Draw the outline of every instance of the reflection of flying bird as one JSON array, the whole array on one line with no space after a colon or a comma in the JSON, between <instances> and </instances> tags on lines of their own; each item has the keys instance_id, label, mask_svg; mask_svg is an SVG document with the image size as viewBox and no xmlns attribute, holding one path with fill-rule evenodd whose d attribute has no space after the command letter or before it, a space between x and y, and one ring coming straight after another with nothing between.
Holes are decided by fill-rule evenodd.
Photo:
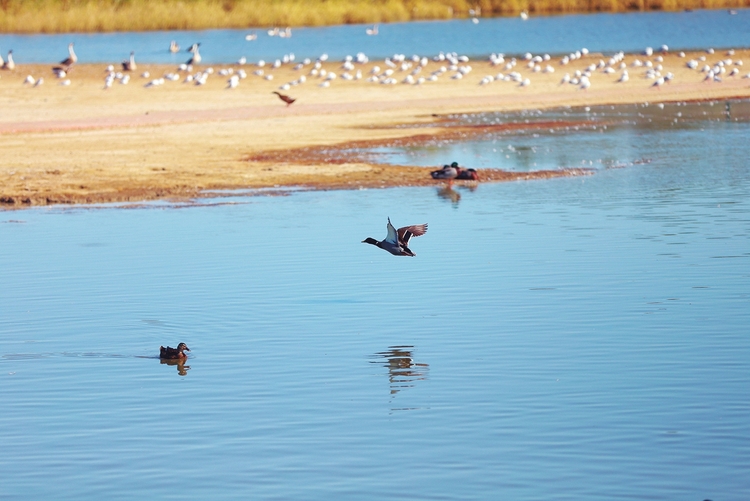
<instances>
[{"instance_id":1,"label":"reflection of flying bird","mask_svg":"<svg viewBox=\"0 0 750 501\"><path fill-rule=\"evenodd\" d=\"M166 348L162 346L160 348L160 359L179 359L188 358L184 351L190 351L190 350L185 343L180 343L176 348L172 348L168 346Z\"/></svg>"},{"instance_id":2,"label":"reflection of flying bird","mask_svg":"<svg viewBox=\"0 0 750 501\"><path fill-rule=\"evenodd\" d=\"M414 381L426 379L427 372L429 369L429 365L425 363L418 363L414 361L412 352L413 346L391 346L388 351L376 353L375 357L379 360L371 362L384 365L388 370L391 389L391 394L394 395L401 390L413 386Z\"/></svg>"},{"instance_id":3,"label":"reflection of flying bird","mask_svg":"<svg viewBox=\"0 0 750 501\"><path fill-rule=\"evenodd\" d=\"M387 236L384 240L379 241L369 237L361 242L374 245L396 256L408 256L413 257L417 255L407 247L412 237L420 236L425 234L427 230L427 224L415 225L399 228L397 231L388 218L387 231Z\"/></svg>"},{"instance_id":4,"label":"reflection of flying bird","mask_svg":"<svg viewBox=\"0 0 750 501\"><path fill-rule=\"evenodd\" d=\"M289 106L296 101L296 98L293 98L287 95L279 93L278 91L273 91L272 93L277 95L283 102L287 103L287 107Z\"/></svg>"}]
</instances>

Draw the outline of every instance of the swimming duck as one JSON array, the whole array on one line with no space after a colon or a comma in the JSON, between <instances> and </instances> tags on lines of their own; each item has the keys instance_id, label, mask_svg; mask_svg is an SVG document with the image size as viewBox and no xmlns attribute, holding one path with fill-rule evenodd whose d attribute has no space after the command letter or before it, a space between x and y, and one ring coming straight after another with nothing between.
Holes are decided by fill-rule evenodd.
<instances>
[{"instance_id":1,"label":"swimming duck","mask_svg":"<svg viewBox=\"0 0 750 501\"><path fill-rule=\"evenodd\" d=\"M454 162L450 165L445 165L442 169L430 172L433 179L454 179L459 175L460 169L457 162Z\"/></svg>"},{"instance_id":2,"label":"swimming duck","mask_svg":"<svg viewBox=\"0 0 750 501\"><path fill-rule=\"evenodd\" d=\"M387 232L387 236L384 240L379 241L369 237L361 242L374 245L396 256L408 256L413 257L417 255L407 247L412 237L420 236L425 234L427 230L427 224L415 225L399 228L397 231L388 217Z\"/></svg>"},{"instance_id":3,"label":"swimming duck","mask_svg":"<svg viewBox=\"0 0 750 501\"><path fill-rule=\"evenodd\" d=\"M188 357L184 352L185 350L190 351L190 350L185 343L180 343L176 348L166 347L160 346L160 359L183 359Z\"/></svg>"},{"instance_id":4,"label":"swimming duck","mask_svg":"<svg viewBox=\"0 0 750 501\"><path fill-rule=\"evenodd\" d=\"M131 51L129 60L123 61L122 64L123 71L133 71L137 69L137 67L134 56L134 52L132 52Z\"/></svg>"},{"instance_id":5,"label":"swimming duck","mask_svg":"<svg viewBox=\"0 0 750 501\"><path fill-rule=\"evenodd\" d=\"M291 105L292 103L296 101L296 98L292 98L288 95L282 94L276 91L271 92L277 95L280 99L286 103L287 103L287 107Z\"/></svg>"}]
</instances>

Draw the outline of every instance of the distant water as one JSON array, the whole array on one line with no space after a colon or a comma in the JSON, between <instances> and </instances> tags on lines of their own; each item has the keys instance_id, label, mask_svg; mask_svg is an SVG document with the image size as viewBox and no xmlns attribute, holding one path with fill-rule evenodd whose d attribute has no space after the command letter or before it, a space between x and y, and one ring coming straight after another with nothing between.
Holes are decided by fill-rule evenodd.
<instances>
[{"instance_id":1,"label":"distant water","mask_svg":"<svg viewBox=\"0 0 750 501\"><path fill-rule=\"evenodd\" d=\"M299 59L327 54L336 61L361 51L371 58L382 58L397 54L432 56L441 51L483 57L495 52L511 54L538 53L562 54L585 48L596 52L641 51L647 46L658 48L665 43L673 50L746 47L750 45L750 9L741 9L732 14L726 10L704 10L688 12L651 12L620 14L596 14L538 17L532 16L526 22L519 18L482 18L478 24L464 20L398 23L380 25L378 36L367 36L364 25L352 25L293 29L291 38L270 37L263 29L44 35L0 35L0 51L14 50L16 61L22 63L54 63L67 57L67 43L74 42L80 62L117 63L128 57L130 51L135 51L137 60L144 63L182 63L188 59L187 53L172 54L167 51L171 40L175 40L186 50L191 43L200 42L204 62L209 64L234 63L242 56L253 62L276 59L291 53ZM258 39L251 42L245 41L245 35L256 32Z\"/></svg>"},{"instance_id":2,"label":"distant water","mask_svg":"<svg viewBox=\"0 0 750 501\"><path fill-rule=\"evenodd\" d=\"M0 213L0 395L0 499L392 499L455 500L750 499L750 163L750 124L745 120L699 119L649 127L649 119L676 117L677 106L634 115L626 108L593 110L600 119L630 117L631 127L507 137L507 143L541 151L550 143L565 165L610 158L593 176L455 188L452 195L443 187L295 193L282 197L226 197L223 205L186 208L44 208ZM388 215L396 225L429 222L429 233L412 241L416 258L397 258L359 241L368 236L383 238ZM175 344L186 341L193 356L180 368L154 359L160 344Z\"/></svg>"}]
</instances>

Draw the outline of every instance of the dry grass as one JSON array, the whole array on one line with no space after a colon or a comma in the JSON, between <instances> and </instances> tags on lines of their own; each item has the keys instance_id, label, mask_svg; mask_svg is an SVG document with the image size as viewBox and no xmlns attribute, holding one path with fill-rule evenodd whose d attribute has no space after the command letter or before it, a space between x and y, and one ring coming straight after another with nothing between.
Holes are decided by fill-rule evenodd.
<instances>
[{"instance_id":1,"label":"dry grass","mask_svg":"<svg viewBox=\"0 0 750 501\"><path fill-rule=\"evenodd\" d=\"M738 8L750 6L750 0L297 0L16 0L0 0L0 32L11 33L99 32L261 27L266 26L315 26L343 24L391 22L399 21L460 18L468 16L471 9L480 11L483 16L516 15L524 10L537 14L588 12L626 12L624 11Z\"/></svg>"}]
</instances>

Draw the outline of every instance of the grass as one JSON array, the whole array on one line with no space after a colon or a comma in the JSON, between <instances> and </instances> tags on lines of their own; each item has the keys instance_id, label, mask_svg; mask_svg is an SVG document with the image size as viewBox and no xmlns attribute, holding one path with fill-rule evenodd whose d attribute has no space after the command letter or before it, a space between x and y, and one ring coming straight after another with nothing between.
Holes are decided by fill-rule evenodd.
<instances>
[{"instance_id":1,"label":"grass","mask_svg":"<svg viewBox=\"0 0 750 501\"><path fill-rule=\"evenodd\" d=\"M222 28L241 28L279 26L311 26L461 18L469 16L471 11L479 12L481 16L512 16L524 11L534 14L663 10L738 8L750 6L750 0L295 0L0 0L0 33L50 33L172 30Z\"/></svg>"}]
</instances>

